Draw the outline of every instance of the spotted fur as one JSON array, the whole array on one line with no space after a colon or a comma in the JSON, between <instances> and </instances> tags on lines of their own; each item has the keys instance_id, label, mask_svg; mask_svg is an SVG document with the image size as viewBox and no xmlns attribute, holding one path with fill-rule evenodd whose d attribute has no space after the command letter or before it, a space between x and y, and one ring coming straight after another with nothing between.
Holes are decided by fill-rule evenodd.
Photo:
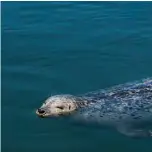
<instances>
[{"instance_id":1,"label":"spotted fur","mask_svg":"<svg viewBox=\"0 0 152 152\"><path fill-rule=\"evenodd\" d=\"M87 108L79 110L87 117L91 116L90 115L94 116L94 119L98 119L99 122L103 120L108 121L106 122L112 121L117 122L121 121L132 122L137 123L135 122L146 121L144 122L151 121L152 123L152 80L150 77L149 79L145 79L131 83L127 83L122 85L115 86L104 90L95 91L95 92L88 93L83 96L84 100L87 100L95 104L90 104Z\"/></svg>"},{"instance_id":2,"label":"spotted fur","mask_svg":"<svg viewBox=\"0 0 152 152\"><path fill-rule=\"evenodd\" d=\"M141 125L143 126L148 124L152 124L152 78L147 79L143 79L139 81L124 84L105 89L84 94L79 96L65 95L61 95L53 96L47 99L45 104L40 108L45 109L46 116L55 115L63 115L68 113L72 113L75 111L73 115L75 119L76 118L80 119L85 122L94 122L98 124L109 126L114 126L122 133L126 135L133 136L151 136L151 132L135 130ZM37 112L38 116L44 116L44 115ZM64 107L60 108L61 104Z\"/></svg>"}]
</instances>

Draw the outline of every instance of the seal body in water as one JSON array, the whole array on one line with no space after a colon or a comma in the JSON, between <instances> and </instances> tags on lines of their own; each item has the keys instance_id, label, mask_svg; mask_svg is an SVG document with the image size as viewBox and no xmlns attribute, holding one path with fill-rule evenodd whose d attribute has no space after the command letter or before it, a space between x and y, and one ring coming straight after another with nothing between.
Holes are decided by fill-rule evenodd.
<instances>
[{"instance_id":1,"label":"seal body in water","mask_svg":"<svg viewBox=\"0 0 152 152\"><path fill-rule=\"evenodd\" d=\"M50 117L65 116L69 115L78 120L85 122L95 123L104 126L108 126L116 128L119 132L125 135L132 137L147 137L152 135L151 131L147 127L152 125L152 77L147 79L143 79L139 81L119 85L102 90L97 91L78 96L68 95L57 95L50 97L44 102L40 108L36 110L36 114L41 117Z\"/></svg>"}]
</instances>

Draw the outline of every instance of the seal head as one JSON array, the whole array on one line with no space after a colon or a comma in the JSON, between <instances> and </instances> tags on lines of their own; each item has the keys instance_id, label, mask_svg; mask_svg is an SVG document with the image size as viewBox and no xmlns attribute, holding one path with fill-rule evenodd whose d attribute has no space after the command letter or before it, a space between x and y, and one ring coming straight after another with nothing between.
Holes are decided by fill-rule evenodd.
<instances>
[{"instance_id":1,"label":"seal head","mask_svg":"<svg viewBox=\"0 0 152 152\"><path fill-rule=\"evenodd\" d=\"M40 108L36 110L36 114L41 117L48 117L53 116L53 117L55 116L66 115L70 114L74 112L80 107L83 107L88 103L86 102L82 99L81 98L70 95L57 95L55 96L49 97L49 98L45 100L45 101Z\"/></svg>"}]
</instances>

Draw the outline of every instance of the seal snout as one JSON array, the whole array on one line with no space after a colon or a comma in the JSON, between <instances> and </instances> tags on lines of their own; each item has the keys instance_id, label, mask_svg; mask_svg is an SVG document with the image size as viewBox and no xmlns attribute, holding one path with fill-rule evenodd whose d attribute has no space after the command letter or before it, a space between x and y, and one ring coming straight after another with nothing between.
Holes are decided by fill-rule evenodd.
<instances>
[{"instance_id":1,"label":"seal snout","mask_svg":"<svg viewBox=\"0 0 152 152\"><path fill-rule=\"evenodd\" d=\"M37 110L39 114L44 114L45 112L45 110L39 108L38 110Z\"/></svg>"},{"instance_id":2,"label":"seal snout","mask_svg":"<svg viewBox=\"0 0 152 152\"><path fill-rule=\"evenodd\" d=\"M45 114L46 113L44 109L39 108L39 109L36 110L36 114L41 117L43 117Z\"/></svg>"}]
</instances>

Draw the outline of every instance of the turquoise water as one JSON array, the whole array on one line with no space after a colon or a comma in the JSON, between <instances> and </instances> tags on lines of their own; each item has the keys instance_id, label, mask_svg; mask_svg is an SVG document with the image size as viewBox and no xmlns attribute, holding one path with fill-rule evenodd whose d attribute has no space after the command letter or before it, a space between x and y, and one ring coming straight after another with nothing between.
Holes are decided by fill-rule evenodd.
<instances>
[{"instance_id":1,"label":"turquoise water","mask_svg":"<svg viewBox=\"0 0 152 152\"><path fill-rule=\"evenodd\" d=\"M60 152L78 152L82 151L93 152L133 152L152 152L152 139L142 139L138 140L127 138L113 131L86 126L76 125L69 123L65 120L47 119L40 119L35 114L35 109L40 106L44 99L51 95L67 93L77 95L115 85L147 77L152 76L152 3L150 2L2 2L2 98L2 152L40 152L45 151Z\"/></svg>"}]
</instances>

